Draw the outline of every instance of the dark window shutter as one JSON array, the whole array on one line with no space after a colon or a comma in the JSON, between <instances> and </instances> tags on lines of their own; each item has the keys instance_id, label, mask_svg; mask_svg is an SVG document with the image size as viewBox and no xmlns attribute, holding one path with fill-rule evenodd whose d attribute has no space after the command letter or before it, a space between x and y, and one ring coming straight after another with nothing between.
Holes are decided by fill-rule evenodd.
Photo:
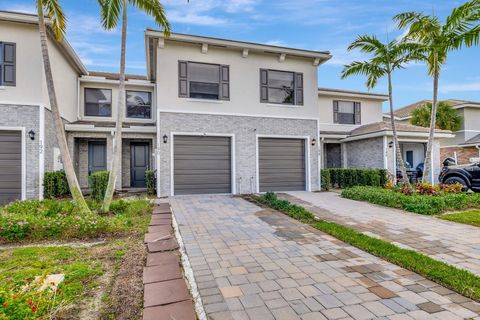
<instances>
[{"instance_id":1,"label":"dark window shutter","mask_svg":"<svg viewBox=\"0 0 480 320\"><path fill-rule=\"evenodd\" d=\"M355 124L361 124L361 103L359 102L355 102Z\"/></svg>"},{"instance_id":2,"label":"dark window shutter","mask_svg":"<svg viewBox=\"0 0 480 320\"><path fill-rule=\"evenodd\" d=\"M334 123L339 123L338 115L339 111L338 101L333 101L333 117Z\"/></svg>"},{"instance_id":3,"label":"dark window shutter","mask_svg":"<svg viewBox=\"0 0 480 320\"><path fill-rule=\"evenodd\" d=\"M303 81L303 74L301 73L296 73L295 76L295 97L296 105L303 105Z\"/></svg>"},{"instance_id":4,"label":"dark window shutter","mask_svg":"<svg viewBox=\"0 0 480 320\"><path fill-rule=\"evenodd\" d=\"M179 61L179 85L178 83L179 89L179 97L188 97L188 62L184 61Z\"/></svg>"},{"instance_id":5,"label":"dark window shutter","mask_svg":"<svg viewBox=\"0 0 480 320\"><path fill-rule=\"evenodd\" d=\"M7 43L3 42L5 43L1 43L1 59L2 57L1 66L1 85L10 86L16 86L16 43Z\"/></svg>"},{"instance_id":6,"label":"dark window shutter","mask_svg":"<svg viewBox=\"0 0 480 320\"><path fill-rule=\"evenodd\" d=\"M268 71L265 69L260 69L260 102L268 102Z\"/></svg>"},{"instance_id":7,"label":"dark window shutter","mask_svg":"<svg viewBox=\"0 0 480 320\"><path fill-rule=\"evenodd\" d=\"M221 100L228 100L230 99L229 80L229 66L227 65L221 65L220 68L221 78L220 76L221 88Z\"/></svg>"}]
</instances>

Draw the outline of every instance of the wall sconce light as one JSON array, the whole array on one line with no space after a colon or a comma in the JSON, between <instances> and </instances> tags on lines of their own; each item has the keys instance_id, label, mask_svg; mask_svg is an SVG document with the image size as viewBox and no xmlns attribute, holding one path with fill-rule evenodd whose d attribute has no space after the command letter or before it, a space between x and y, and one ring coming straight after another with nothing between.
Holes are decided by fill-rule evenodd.
<instances>
[{"instance_id":1,"label":"wall sconce light","mask_svg":"<svg viewBox=\"0 0 480 320\"><path fill-rule=\"evenodd\" d=\"M392 148L394 143L392 142L394 141L391 141L388 143L388 147L391 148Z\"/></svg>"},{"instance_id":2,"label":"wall sconce light","mask_svg":"<svg viewBox=\"0 0 480 320\"><path fill-rule=\"evenodd\" d=\"M165 145L168 141L168 137L165 133L163 136L163 141Z\"/></svg>"},{"instance_id":3,"label":"wall sconce light","mask_svg":"<svg viewBox=\"0 0 480 320\"><path fill-rule=\"evenodd\" d=\"M311 145L314 146L315 146L317 141L316 140L314 137L311 141Z\"/></svg>"},{"instance_id":4,"label":"wall sconce light","mask_svg":"<svg viewBox=\"0 0 480 320\"><path fill-rule=\"evenodd\" d=\"M31 140L35 140L35 135L36 133L32 130L31 129L28 133L28 135Z\"/></svg>"}]
</instances>

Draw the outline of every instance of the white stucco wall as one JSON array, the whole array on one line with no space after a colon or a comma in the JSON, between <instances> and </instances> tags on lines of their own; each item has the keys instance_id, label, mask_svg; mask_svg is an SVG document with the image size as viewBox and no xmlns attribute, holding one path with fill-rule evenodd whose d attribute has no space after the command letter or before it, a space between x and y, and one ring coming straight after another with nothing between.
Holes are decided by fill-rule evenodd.
<instances>
[{"instance_id":1,"label":"white stucco wall","mask_svg":"<svg viewBox=\"0 0 480 320\"><path fill-rule=\"evenodd\" d=\"M318 116L320 120L320 131L350 131L360 126L358 125L335 124L333 117L333 101L337 100L340 101L352 101L361 103L361 125L383 121L382 105L382 101L370 99L352 97L346 96L330 95L322 93L318 95Z\"/></svg>"},{"instance_id":2,"label":"white stucco wall","mask_svg":"<svg viewBox=\"0 0 480 320\"><path fill-rule=\"evenodd\" d=\"M464 111L464 120L465 139L467 140L479 134L480 134L480 108L465 108Z\"/></svg>"},{"instance_id":3,"label":"white stucco wall","mask_svg":"<svg viewBox=\"0 0 480 320\"><path fill-rule=\"evenodd\" d=\"M157 104L159 109L165 111L184 111L188 112L213 113L282 117L313 118L318 117L317 104L317 67L313 66L313 59L306 59L287 56L284 62L279 62L279 54L261 54L250 52L247 58L242 58L242 50L233 50L211 46L206 54L201 53L201 45L181 43L174 43L165 40L165 48L158 48L157 61ZM230 101L218 101L196 100L178 97L178 60L230 65ZM304 106L289 106L260 103L259 73L261 68L298 72L304 73Z\"/></svg>"}]
</instances>

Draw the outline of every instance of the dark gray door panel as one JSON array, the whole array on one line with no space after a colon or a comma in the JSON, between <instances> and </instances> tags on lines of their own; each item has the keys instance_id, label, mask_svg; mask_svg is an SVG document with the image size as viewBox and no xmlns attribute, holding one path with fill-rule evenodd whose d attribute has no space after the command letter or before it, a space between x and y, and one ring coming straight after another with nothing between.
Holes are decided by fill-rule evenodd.
<instances>
[{"instance_id":1,"label":"dark gray door panel","mask_svg":"<svg viewBox=\"0 0 480 320\"><path fill-rule=\"evenodd\" d=\"M88 160L89 174L99 171L106 171L107 166L106 165L106 141L88 141Z\"/></svg>"},{"instance_id":2,"label":"dark gray door panel","mask_svg":"<svg viewBox=\"0 0 480 320\"><path fill-rule=\"evenodd\" d=\"M148 142L131 142L131 187L146 187L145 171L149 169L150 165L150 157L149 159L150 149Z\"/></svg>"},{"instance_id":3,"label":"dark gray door panel","mask_svg":"<svg viewBox=\"0 0 480 320\"><path fill-rule=\"evenodd\" d=\"M260 192L275 191L286 191L305 190L306 186L305 175L306 177L305 160L305 140L301 139L267 138L259 138L258 142L259 158L259 176Z\"/></svg>"},{"instance_id":4,"label":"dark gray door panel","mask_svg":"<svg viewBox=\"0 0 480 320\"><path fill-rule=\"evenodd\" d=\"M21 199L22 193L22 135L21 131L0 131L0 205L2 205L15 200Z\"/></svg>"},{"instance_id":5,"label":"dark gray door panel","mask_svg":"<svg viewBox=\"0 0 480 320\"><path fill-rule=\"evenodd\" d=\"M174 136L174 195L193 194L232 193L231 180L231 138L227 137L193 136Z\"/></svg>"}]
</instances>

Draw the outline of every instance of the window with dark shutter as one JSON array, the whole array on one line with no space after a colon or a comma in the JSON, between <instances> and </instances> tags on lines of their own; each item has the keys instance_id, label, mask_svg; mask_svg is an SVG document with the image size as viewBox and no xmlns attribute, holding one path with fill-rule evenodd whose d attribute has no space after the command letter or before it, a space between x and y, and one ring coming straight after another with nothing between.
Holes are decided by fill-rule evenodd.
<instances>
[{"instance_id":1,"label":"window with dark shutter","mask_svg":"<svg viewBox=\"0 0 480 320\"><path fill-rule=\"evenodd\" d=\"M296 73L295 76L295 97L296 105L303 105L303 74L301 73Z\"/></svg>"},{"instance_id":2,"label":"window with dark shutter","mask_svg":"<svg viewBox=\"0 0 480 320\"><path fill-rule=\"evenodd\" d=\"M261 69L260 72L260 101L263 102L268 102L268 71L265 69Z\"/></svg>"},{"instance_id":3,"label":"window with dark shutter","mask_svg":"<svg viewBox=\"0 0 480 320\"><path fill-rule=\"evenodd\" d=\"M188 97L188 63L185 61L179 61L179 97Z\"/></svg>"},{"instance_id":4,"label":"window with dark shutter","mask_svg":"<svg viewBox=\"0 0 480 320\"><path fill-rule=\"evenodd\" d=\"M215 64L179 61L179 97L200 99L219 100L229 100L230 96L229 79L230 81L229 66L227 65L221 65Z\"/></svg>"},{"instance_id":5,"label":"window with dark shutter","mask_svg":"<svg viewBox=\"0 0 480 320\"><path fill-rule=\"evenodd\" d=\"M260 101L277 104L292 105L303 105L303 74L286 71L271 70L265 69L260 69Z\"/></svg>"},{"instance_id":6,"label":"window with dark shutter","mask_svg":"<svg viewBox=\"0 0 480 320\"><path fill-rule=\"evenodd\" d=\"M5 86L16 86L16 44L14 43L0 42L0 85Z\"/></svg>"},{"instance_id":7,"label":"window with dark shutter","mask_svg":"<svg viewBox=\"0 0 480 320\"><path fill-rule=\"evenodd\" d=\"M229 80L229 66L227 65L222 65L220 69L221 69L221 99L224 100L228 100L230 99Z\"/></svg>"},{"instance_id":8,"label":"window with dark shutter","mask_svg":"<svg viewBox=\"0 0 480 320\"><path fill-rule=\"evenodd\" d=\"M339 123L339 116L338 118L339 110L338 101L333 101L333 117L334 123Z\"/></svg>"},{"instance_id":9,"label":"window with dark shutter","mask_svg":"<svg viewBox=\"0 0 480 320\"><path fill-rule=\"evenodd\" d=\"M355 102L355 124L361 124L361 103L359 102Z\"/></svg>"}]
</instances>

